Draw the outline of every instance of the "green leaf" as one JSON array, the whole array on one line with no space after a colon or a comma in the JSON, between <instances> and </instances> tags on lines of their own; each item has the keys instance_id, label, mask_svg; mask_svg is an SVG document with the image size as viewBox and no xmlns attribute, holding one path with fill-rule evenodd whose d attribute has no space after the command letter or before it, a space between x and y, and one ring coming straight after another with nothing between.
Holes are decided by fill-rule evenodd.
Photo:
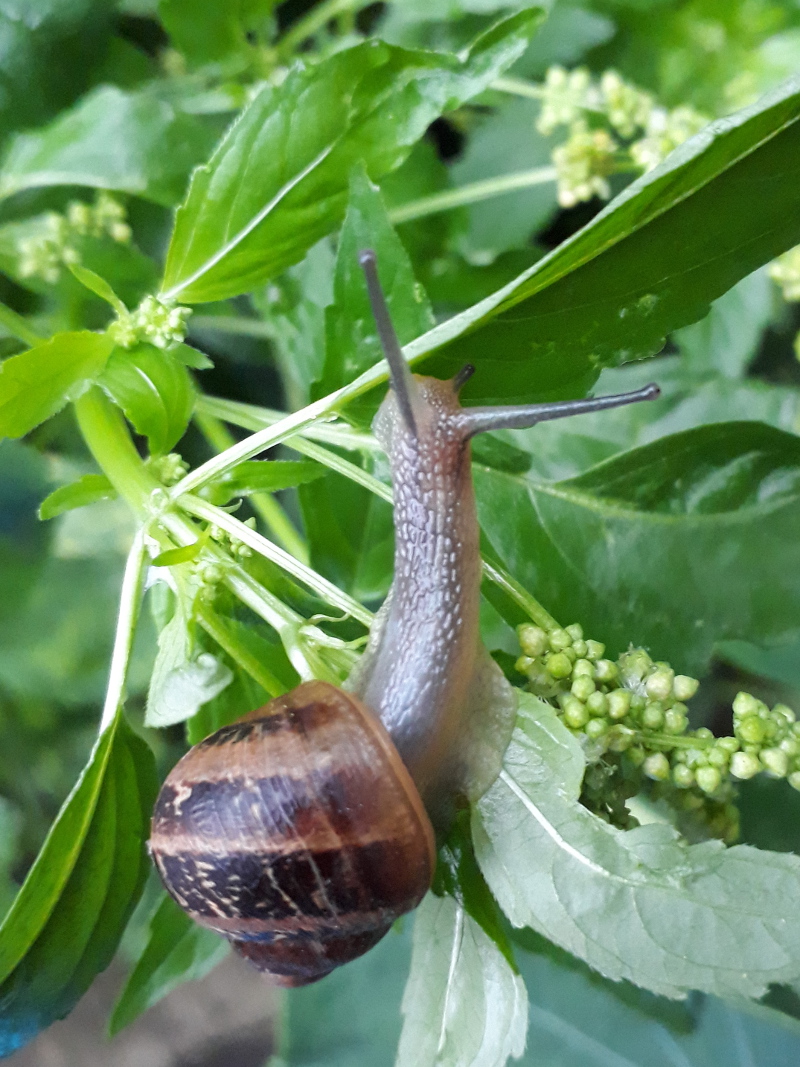
<instances>
[{"instance_id":1,"label":"green leaf","mask_svg":"<svg viewBox=\"0 0 800 1067\"><path fill-rule=\"evenodd\" d=\"M753 643L734 640L719 642L715 649L716 654L725 661L753 675L771 679L800 691L800 633L786 634L786 641L767 647Z\"/></svg>"},{"instance_id":2,"label":"green leaf","mask_svg":"<svg viewBox=\"0 0 800 1067\"><path fill-rule=\"evenodd\" d=\"M78 185L130 193L170 207L183 195L190 170L206 157L216 140L217 132L214 125L180 110L176 105L149 89L128 92L112 86L104 86L96 89L41 130L17 135L11 139L0 166L0 199L27 189L66 185Z\"/></svg>"},{"instance_id":3,"label":"green leaf","mask_svg":"<svg viewBox=\"0 0 800 1067\"><path fill-rule=\"evenodd\" d=\"M0 930L0 1055L9 1055L55 1019L67 1015L96 975L108 965L142 888L149 866L144 846L157 787L154 762L149 749L118 716L110 728L102 735L79 782L65 803Z\"/></svg>"},{"instance_id":4,"label":"green leaf","mask_svg":"<svg viewBox=\"0 0 800 1067\"><path fill-rule=\"evenodd\" d=\"M616 655L633 642L650 648L656 657L670 660L677 669L692 674L703 673L717 641L728 639L775 642L796 629L800 602L800 578L792 560L800 532L800 439L759 423L720 423L665 437L600 464L572 480L550 484L474 468L481 526L492 546L514 576L564 622L578 620Z\"/></svg>"},{"instance_id":5,"label":"green leaf","mask_svg":"<svg viewBox=\"0 0 800 1067\"><path fill-rule=\"evenodd\" d=\"M207 527L193 543L181 547L165 550L158 554L152 561L152 567L168 567L197 559L210 539L210 527Z\"/></svg>"},{"instance_id":6,"label":"green leaf","mask_svg":"<svg viewBox=\"0 0 800 1067\"><path fill-rule=\"evenodd\" d=\"M165 727L185 720L195 715L201 705L209 701L223 690L232 680L233 674L217 657L207 652L195 653L186 618L179 601L179 606L172 618L160 632L158 640L158 652L154 666L148 693L145 724L154 727Z\"/></svg>"},{"instance_id":7,"label":"green leaf","mask_svg":"<svg viewBox=\"0 0 800 1067\"><path fill-rule=\"evenodd\" d=\"M38 515L41 520L49 520L69 510L89 505L101 500L114 499L117 494L107 477L103 475L93 474L86 474L74 482L60 487L49 494L39 506Z\"/></svg>"},{"instance_id":8,"label":"green leaf","mask_svg":"<svg viewBox=\"0 0 800 1067\"><path fill-rule=\"evenodd\" d=\"M257 21L266 19L274 6L274 0L160 0L158 7L159 15L175 47L194 62L200 64L221 59L232 53L246 50L248 46L246 33Z\"/></svg>"},{"instance_id":9,"label":"green leaf","mask_svg":"<svg viewBox=\"0 0 800 1067\"><path fill-rule=\"evenodd\" d=\"M114 349L99 382L112 399L119 405L138 433L147 436L151 455L166 454L184 434L194 407L195 391L185 365L171 353L147 344L141 344L129 351L118 347Z\"/></svg>"},{"instance_id":10,"label":"green leaf","mask_svg":"<svg viewBox=\"0 0 800 1067\"><path fill-rule=\"evenodd\" d=\"M212 368L214 364L204 353L193 347L184 343L179 343L169 350L171 354L187 366L193 369L203 370Z\"/></svg>"},{"instance_id":11,"label":"green leaf","mask_svg":"<svg viewBox=\"0 0 800 1067\"><path fill-rule=\"evenodd\" d=\"M180 984L202 978L231 951L228 942L216 934L197 925L166 893L162 892L150 923L147 941L117 1000L109 1021L109 1031L112 1036L129 1024Z\"/></svg>"},{"instance_id":12,"label":"green leaf","mask_svg":"<svg viewBox=\"0 0 800 1067\"><path fill-rule=\"evenodd\" d=\"M411 263L389 220L380 192L370 181L362 165L355 168L351 178L348 208L338 241L332 306L326 309L326 351L322 377L314 392L316 396L324 395L348 383L383 357L370 306L363 272L358 261L358 253L367 247L377 253L378 271L395 328L402 345L422 334L434 324L433 314L425 292L415 279Z\"/></svg>"},{"instance_id":13,"label":"green leaf","mask_svg":"<svg viewBox=\"0 0 800 1067\"><path fill-rule=\"evenodd\" d=\"M402 1004L405 1019L395 1067L462 1067L465 1063L477 1067L504 1067L510 1055L517 1059L524 1051L527 1027L527 995L522 978L514 972L493 941L453 898L427 894L415 917L411 969Z\"/></svg>"},{"instance_id":14,"label":"green leaf","mask_svg":"<svg viewBox=\"0 0 800 1067\"><path fill-rule=\"evenodd\" d=\"M57 333L52 338L4 361L0 367L0 437L21 437L63 408L67 402L79 396L104 369L113 348L113 342L104 335L85 331Z\"/></svg>"},{"instance_id":15,"label":"green leaf","mask_svg":"<svg viewBox=\"0 0 800 1067\"><path fill-rule=\"evenodd\" d=\"M771 319L775 302L773 286L765 270L758 270L744 279L713 303L707 316L700 321L675 333L673 339L679 347L691 373L699 375L717 372L729 378L741 377L747 366L755 356L762 332Z\"/></svg>"},{"instance_id":16,"label":"green leaf","mask_svg":"<svg viewBox=\"0 0 800 1067\"><path fill-rule=\"evenodd\" d=\"M511 16L477 40L464 60L447 54L403 51L376 39L336 53L314 65L294 68L279 87L266 86L243 112L206 165L195 172L186 201L179 209L166 263L163 292L188 303L215 300L246 292L301 259L305 251L336 226L344 212L348 177L355 162L363 160L373 180L398 166L435 117L479 93L519 55L540 16L537 8ZM385 121L390 107L392 122Z\"/></svg>"},{"instance_id":17,"label":"green leaf","mask_svg":"<svg viewBox=\"0 0 800 1067\"><path fill-rule=\"evenodd\" d=\"M326 474L325 467L314 461L294 461L269 460L265 461L245 461L232 470L219 485L225 491L226 501L234 497L245 496L260 492L275 492L294 487L314 481Z\"/></svg>"},{"instance_id":18,"label":"green leaf","mask_svg":"<svg viewBox=\"0 0 800 1067\"><path fill-rule=\"evenodd\" d=\"M93 271L79 264L70 264L69 269L82 285L109 304L119 313L125 314L127 310L125 306L105 279Z\"/></svg>"},{"instance_id":19,"label":"green leaf","mask_svg":"<svg viewBox=\"0 0 800 1067\"><path fill-rule=\"evenodd\" d=\"M448 379L467 361L479 369L464 390L464 398L498 402L523 401L584 392L594 381L599 367L651 355L661 349L666 333L696 321L707 313L709 304L766 261L800 241L800 188L793 177L800 164L800 82L793 80L749 108L712 124L677 149L658 167L629 186L585 227L502 289L418 339L406 350L420 372Z\"/></svg>"},{"instance_id":20,"label":"green leaf","mask_svg":"<svg viewBox=\"0 0 800 1067\"><path fill-rule=\"evenodd\" d=\"M527 1053L520 1062L520 1067L657 1067L773 1067L792 1064L800 1054L800 1027L785 1016L748 1002L729 1003L715 998L695 995L685 1002L666 1001L627 984L606 982L573 959L545 944L534 953L520 953L520 962L530 996L530 1022Z\"/></svg>"},{"instance_id":21,"label":"green leaf","mask_svg":"<svg viewBox=\"0 0 800 1067\"><path fill-rule=\"evenodd\" d=\"M761 996L770 984L796 977L800 963L800 924L793 901L800 870L800 858L741 846L727 849L717 840L690 846L667 824L651 824L627 831L617 830L578 803L585 761L579 746L548 704L520 693L520 716L500 777L479 802L474 827L476 855L488 883L505 914L515 926L531 926L609 978L626 980L674 998L694 988L727 996Z\"/></svg>"}]
</instances>

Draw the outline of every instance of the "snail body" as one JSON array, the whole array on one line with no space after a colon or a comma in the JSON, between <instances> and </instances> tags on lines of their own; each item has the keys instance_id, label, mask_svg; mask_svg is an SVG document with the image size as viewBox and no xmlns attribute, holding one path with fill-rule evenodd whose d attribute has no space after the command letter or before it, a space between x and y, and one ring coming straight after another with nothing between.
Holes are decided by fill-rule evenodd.
<instances>
[{"instance_id":1,"label":"snail body","mask_svg":"<svg viewBox=\"0 0 800 1067\"><path fill-rule=\"evenodd\" d=\"M655 385L621 396L502 408L462 408L457 396L472 367L448 381L412 375L402 356L378 282L374 252L360 256L378 329L390 367L392 387L375 418L374 431L390 458L394 488L395 574L392 589L371 630L369 645L343 690L324 682L308 682L206 738L185 755L166 778L154 810L150 849L167 891L198 922L225 935L239 952L282 985L312 983L375 945L400 915L416 907L431 884L435 865L434 829L445 830L459 796L475 801L496 778L514 724L515 692L481 644L478 625L481 566L477 517L471 478L469 441L477 432L513 427L658 396Z\"/></svg>"}]
</instances>

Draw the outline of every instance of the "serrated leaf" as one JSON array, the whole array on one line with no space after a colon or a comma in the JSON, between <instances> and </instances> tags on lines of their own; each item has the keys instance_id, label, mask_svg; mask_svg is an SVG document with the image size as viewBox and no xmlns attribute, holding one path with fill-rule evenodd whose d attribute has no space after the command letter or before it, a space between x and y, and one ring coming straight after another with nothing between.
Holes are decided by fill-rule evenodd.
<instances>
[{"instance_id":1,"label":"serrated leaf","mask_svg":"<svg viewBox=\"0 0 800 1067\"><path fill-rule=\"evenodd\" d=\"M9 142L0 167L0 199L27 189L66 185L77 185L129 193L172 207L183 194L190 169L206 157L217 137L215 126L184 112L149 88L129 92L113 86L101 86L82 98L72 109L62 112L53 122L37 131L16 134Z\"/></svg>"},{"instance_id":2,"label":"serrated leaf","mask_svg":"<svg viewBox=\"0 0 800 1067\"><path fill-rule=\"evenodd\" d=\"M279 87L264 87L243 112L206 165L195 172L186 201L178 211L162 284L164 293L187 302L216 300L246 292L301 259L307 249L335 227L344 212L348 177L355 162L363 160L373 180L398 166L435 117L479 93L521 53L540 16L537 8L510 17L479 38L463 60L452 55L401 50L376 39L336 53L314 65L294 68ZM386 122L386 108L391 106L392 122Z\"/></svg>"},{"instance_id":3,"label":"serrated leaf","mask_svg":"<svg viewBox=\"0 0 800 1067\"><path fill-rule=\"evenodd\" d=\"M9 1055L55 1019L68 1014L96 974L108 965L142 888L149 866L144 847L157 785L152 753L119 716L98 741L83 775L65 803L0 930L0 1055Z\"/></svg>"},{"instance_id":4,"label":"serrated leaf","mask_svg":"<svg viewBox=\"0 0 800 1067\"><path fill-rule=\"evenodd\" d=\"M395 329L402 344L422 334L433 325L433 314L426 294L415 278L411 263L389 220L380 192L370 181L363 166L358 166L351 175L348 208L338 241L332 306L326 308L326 350L322 378L313 391L315 396L327 394L355 379L360 373L380 360L383 356L369 302L363 272L358 261L358 253L368 247L376 252L379 275Z\"/></svg>"},{"instance_id":5,"label":"serrated leaf","mask_svg":"<svg viewBox=\"0 0 800 1067\"><path fill-rule=\"evenodd\" d=\"M166 893L162 892L150 923L147 940L116 1002L109 1021L109 1032L112 1036L129 1024L180 984L202 978L231 951L225 939L195 923Z\"/></svg>"},{"instance_id":6,"label":"serrated leaf","mask_svg":"<svg viewBox=\"0 0 800 1067\"><path fill-rule=\"evenodd\" d=\"M184 721L196 714L201 705L211 700L229 684L233 677L232 672L218 659L209 652L195 652L185 616L179 605L173 617L159 633L158 650L148 693L145 724L152 727L163 727Z\"/></svg>"},{"instance_id":7,"label":"serrated leaf","mask_svg":"<svg viewBox=\"0 0 800 1067\"><path fill-rule=\"evenodd\" d=\"M214 365L211 359L202 352L190 345L184 343L180 343L170 349L171 354L181 362L192 369L203 370L212 368Z\"/></svg>"},{"instance_id":8,"label":"serrated leaf","mask_svg":"<svg viewBox=\"0 0 800 1067\"><path fill-rule=\"evenodd\" d=\"M800 858L739 845L728 850L718 841L688 846L671 827L656 823L623 832L602 821L578 803L585 760L578 744L548 704L521 693L518 724L499 779L478 803L474 834L477 861L506 916L517 926L530 926L586 962L607 977L629 981L662 994L678 998L692 988L727 996L762 996L769 984L795 977L800 967L800 925L793 902L800 876Z\"/></svg>"},{"instance_id":9,"label":"serrated leaf","mask_svg":"<svg viewBox=\"0 0 800 1067\"><path fill-rule=\"evenodd\" d=\"M194 387L185 365L169 351L161 350L147 344L141 344L129 351L118 347L112 352L99 383L121 408L138 433L147 436L151 455L160 455L168 452L183 435L191 417L195 399Z\"/></svg>"},{"instance_id":10,"label":"serrated leaf","mask_svg":"<svg viewBox=\"0 0 800 1067\"><path fill-rule=\"evenodd\" d=\"M311 482L325 475L326 471L322 465L313 461L298 461L267 460L263 461L246 461L240 464L219 484L226 492L227 499L239 496L246 496L261 492L275 492Z\"/></svg>"},{"instance_id":11,"label":"serrated leaf","mask_svg":"<svg viewBox=\"0 0 800 1067\"><path fill-rule=\"evenodd\" d=\"M633 183L580 231L496 293L430 331L406 348L418 372L448 379L467 361L478 369L463 391L464 399L502 403L531 401L557 395L582 394L595 381L598 368L648 356L660 350L667 333L703 318L710 303L759 266L800 241L800 189L793 177L800 164L800 81L793 79L749 108L715 122L674 151L662 164Z\"/></svg>"},{"instance_id":12,"label":"serrated leaf","mask_svg":"<svg viewBox=\"0 0 800 1067\"><path fill-rule=\"evenodd\" d=\"M38 515L41 520L49 520L69 510L89 505L102 500L113 499L118 495L105 475L86 474L74 482L60 487L49 494L39 506Z\"/></svg>"},{"instance_id":13,"label":"serrated leaf","mask_svg":"<svg viewBox=\"0 0 800 1067\"><path fill-rule=\"evenodd\" d=\"M105 335L84 331L56 333L51 339L7 359L0 366L0 437L20 437L59 411L70 400L80 395L103 371L114 346Z\"/></svg>"},{"instance_id":14,"label":"serrated leaf","mask_svg":"<svg viewBox=\"0 0 800 1067\"><path fill-rule=\"evenodd\" d=\"M524 1052L528 1018L526 989L522 978L515 973L492 940L452 897L427 894L415 916L411 969L402 1004L404 1023L395 1067L504 1067L509 1056L518 1059Z\"/></svg>"},{"instance_id":15,"label":"serrated leaf","mask_svg":"<svg viewBox=\"0 0 800 1067\"><path fill-rule=\"evenodd\" d=\"M474 467L479 513L484 533L506 567L561 620L577 619L616 656L632 641L650 648L655 657L668 659L676 669L692 674L703 673L717 641L728 639L775 642L796 629L800 603L800 577L794 564L794 547L800 534L800 442L797 437L759 423L718 423L666 437L603 462L574 479L553 484Z\"/></svg>"}]
</instances>

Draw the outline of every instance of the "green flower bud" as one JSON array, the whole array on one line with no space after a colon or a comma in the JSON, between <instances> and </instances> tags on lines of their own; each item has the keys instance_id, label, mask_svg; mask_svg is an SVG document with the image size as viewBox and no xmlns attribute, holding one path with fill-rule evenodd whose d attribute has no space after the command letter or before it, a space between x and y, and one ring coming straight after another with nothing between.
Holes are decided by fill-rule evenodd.
<instances>
[{"instance_id":1,"label":"green flower bud","mask_svg":"<svg viewBox=\"0 0 800 1067\"><path fill-rule=\"evenodd\" d=\"M707 763L720 769L727 768L728 763L731 755L717 743L706 754Z\"/></svg>"},{"instance_id":2,"label":"green flower bud","mask_svg":"<svg viewBox=\"0 0 800 1067\"><path fill-rule=\"evenodd\" d=\"M565 724L573 729L578 730L582 729L589 722L589 713L585 705L578 699L574 697L570 697L565 700L563 708L563 717Z\"/></svg>"},{"instance_id":3,"label":"green flower bud","mask_svg":"<svg viewBox=\"0 0 800 1067\"><path fill-rule=\"evenodd\" d=\"M785 704L779 704L774 705L773 711L773 715L778 715L784 718L788 724L793 724L796 720L795 712Z\"/></svg>"},{"instance_id":4,"label":"green flower bud","mask_svg":"<svg viewBox=\"0 0 800 1067\"><path fill-rule=\"evenodd\" d=\"M736 735L743 743L752 744L760 744L765 739L766 733L765 725L762 719L754 714L749 714L734 725Z\"/></svg>"},{"instance_id":5,"label":"green flower bud","mask_svg":"<svg viewBox=\"0 0 800 1067\"><path fill-rule=\"evenodd\" d=\"M586 642L587 649L585 655L587 658L593 661L599 660L603 655L605 651L605 647L602 643L588 639Z\"/></svg>"},{"instance_id":6,"label":"green flower bud","mask_svg":"<svg viewBox=\"0 0 800 1067\"><path fill-rule=\"evenodd\" d=\"M587 648L587 642L581 639L573 640L573 644L572 646L579 659L586 656Z\"/></svg>"},{"instance_id":7,"label":"green flower bud","mask_svg":"<svg viewBox=\"0 0 800 1067\"><path fill-rule=\"evenodd\" d=\"M795 771L788 776L787 780L790 786L796 790L800 791L800 771Z\"/></svg>"},{"instance_id":8,"label":"green flower bud","mask_svg":"<svg viewBox=\"0 0 800 1067\"><path fill-rule=\"evenodd\" d=\"M673 708L668 709L664 715L664 724L663 728L665 732L671 735L680 735L685 731L688 725L688 720L686 716Z\"/></svg>"},{"instance_id":9,"label":"green flower bud","mask_svg":"<svg viewBox=\"0 0 800 1067\"><path fill-rule=\"evenodd\" d=\"M563 629L556 629L549 632L548 638L550 647L554 652L558 652L570 647L572 643L572 639L567 631Z\"/></svg>"},{"instance_id":10,"label":"green flower bud","mask_svg":"<svg viewBox=\"0 0 800 1067\"><path fill-rule=\"evenodd\" d=\"M619 660L619 666L623 679L627 685L634 685L642 681L650 671L653 665L651 658L643 649L636 649L622 655Z\"/></svg>"},{"instance_id":11,"label":"green flower bud","mask_svg":"<svg viewBox=\"0 0 800 1067\"><path fill-rule=\"evenodd\" d=\"M705 727L700 727L695 732L695 737L704 741L714 741L714 736L711 730Z\"/></svg>"},{"instance_id":12,"label":"green flower bud","mask_svg":"<svg viewBox=\"0 0 800 1067\"><path fill-rule=\"evenodd\" d=\"M573 666L573 677L583 676L587 676L594 679L595 667L588 659L577 658Z\"/></svg>"},{"instance_id":13,"label":"green flower bud","mask_svg":"<svg viewBox=\"0 0 800 1067\"><path fill-rule=\"evenodd\" d=\"M586 723L585 730L586 736L593 740L597 740L605 735L609 729L609 724L607 720L603 718L592 718Z\"/></svg>"},{"instance_id":14,"label":"green flower bud","mask_svg":"<svg viewBox=\"0 0 800 1067\"><path fill-rule=\"evenodd\" d=\"M609 705L608 698L603 692L595 691L588 696L586 700L586 705L591 715L597 717L603 717L608 713Z\"/></svg>"},{"instance_id":15,"label":"green flower bud","mask_svg":"<svg viewBox=\"0 0 800 1067\"><path fill-rule=\"evenodd\" d=\"M685 751L685 759L688 766L694 768L705 765L706 761L707 753L705 749L697 748L692 748Z\"/></svg>"},{"instance_id":16,"label":"green flower bud","mask_svg":"<svg viewBox=\"0 0 800 1067\"><path fill-rule=\"evenodd\" d=\"M549 646L547 633L540 627L530 624L521 624L517 630L519 643L524 655L534 658L541 656L547 651Z\"/></svg>"},{"instance_id":17,"label":"green flower bud","mask_svg":"<svg viewBox=\"0 0 800 1067\"><path fill-rule=\"evenodd\" d=\"M627 749L624 755L625 760L633 767L637 768L642 766L645 760L646 756L645 750L638 744Z\"/></svg>"},{"instance_id":18,"label":"green flower bud","mask_svg":"<svg viewBox=\"0 0 800 1067\"><path fill-rule=\"evenodd\" d=\"M224 577L224 570L219 564L213 563L205 563L199 569L199 577L204 584L215 584L221 581Z\"/></svg>"},{"instance_id":19,"label":"green flower bud","mask_svg":"<svg viewBox=\"0 0 800 1067\"><path fill-rule=\"evenodd\" d=\"M571 645L563 650L563 654L567 656L572 664L574 664L578 657L574 647Z\"/></svg>"},{"instance_id":20,"label":"green flower bud","mask_svg":"<svg viewBox=\"0 0 800 1067\"><path fill-rule=\"evenodd\" d=\"M698 787L707 794L712 794L718 789L721 783L721 776L719 770L714 767L708 766L703 766L698 768L695 775Z\"/></svg>"},{"instance_id":21,"label":"green flower bud","mask_svg":"<svg viewBox=\"0 0 800 1067\"><path fill-rule=\"evenodd\" d=\"M730 768L730 772L733 777L743 780L750 779L762 769L758 757L750 753L744 752L737 752L732 755Z\"/></svg>"},{"instance_id":22,"label":"green flower bud","mask_svg":"<svg viewBox=\"0 0 800 1067\"><path fill-rule=\"evenodd\" d=\"M545 661L545 667L552 677L556 679L568 678L572 671L572 662L563 652L549 654Z\"/></svg>"},{"instance_id":23,"label":"green flower bud","mask_svg":"<svg viewBox=\"0 0 800 1067\"><path fill-rule=\"evenodd\" d=\"M521 655L515 662L515 669L522 674L527 674L528 670L535 665L535 660L531 657L527 655Z\"/></svg>"},{"instance_id":24,"label":"green flower bud","mask_svg":"<svg viewBox=\"0 0 800 1067\"><path fill-rule=\"evenodd\" d=\"M699 681L691 677L682 675L675 675L673 682L672 691L677 700L684 701L691 699L695 694L699 686Z\"/></svg>"},{"instance_id":25,"label":"green flower bud","mask_svg":"<svg viewBox=\"0 0 800 1067\"><path fill-rule=\"evenodd\" d=\"M652 754L645 759L643 766L644 773L650 778L657 781L666 781L670 776L670 763L666 756L662 753L658 752Z\"/></svg>"},{"instance_id":26,"label":"green flower bud","mask_svg":"<svg viewBox=\"0 0 800 1067\"><path fill-rule=\"evenodd\" d=\"M770 777L781 778L787 775L789 768L789 759L786 753L779 748L768 748L762 750L760 754L761 761Z\"/></svg>"},{"instance_id":27,"label":"green flower bud","mask_svg":"<svg viewBox=\"0 0 800 1067\"><path fill-rule=\"evenodd\" d=\"M694 773L689 767L684 764L677 764L672 771L672 780L677 787L683 789L689 788L695 783L695 777Z\"/></svg>"},{"instance_id":28,"label":"green flower bud","mask_svg":"<svg viewBox=\"0 0 800 1067\"><path fill-rule=\"evenodd\" d=\"M800 742L795 736L790 736L781 741L779 746L782 751L786 753L788 757L793 758L800 754Z\"/></svg>"},{"instance_id":29,"label":"green flower bud","mask_svg":"<svg viewBox=\"0 0 800 1067\"><path fill-rule=\"evenodd\" d=\"M642 724L645 729L652 730L660 730L664 724L664 709L660 702L655 701L647 704L642 714Z\"/></svg>"},{"instance_id":30,"label":"green flower bud","mask_svg":"<svg viewBox=\"0 0 800 1067\"><path fill-rule=\"evenodd\" d=\"M570 637L572 641L579 641L583 639L583 631L580 624L574 623L565 628L566 632Z\"/></svg>"},{"instance_id":31,"label":"green flower bud","mask_svg":"<svg viewBox=\"0 0 800 1067\"><path fill-rule=\"evenodd\" d=\"M652 700L656 700L667 701L672 694L672 689L674 674L672 670L659 669L652 673L645 681L645 690L648 697Z\"/></svg>"},{"instance_id":32,"label":"green flower bud","mask_svg":"<svg viewBox=\"0 0 800 1067\"><path fill-rule=\"evenodd\" d=\"M597 659L595 662L595 677L598 682L605 684L615 683L619 675L619 671L617 665L612 661L605 659Z\"/></svg>"},{"instance_id":33,"label":"green flower bud","mask_svg":"<svg viewBox=\"0 0 800 1067\"><path fill-rule=\"evenodd\" d=\"M631 695L630 691L623 689L617 689L608 694L608 714L611 719L616 720L620 720L624 718L630 710L631 704Z\"/></svg>"},{"instance_id":34,"label":"green flower bud","mask_svg":"<svg viewBox=\"0 0 800 1067\"><path fill-rule=\"evenodd\" d=\"M632 729L620 724L615 724L609 731L608 736L608 747L611 751L618 752L622 752L630 747L635 737L635 733Z\"/></svg>"},{"instance_id":35,"label":"green flower bud","mask_svg":"<svg viewBox=\"0 0 800 1067\"><path fill-rule=\"evenodd\" d=\"M739 748L739 741L734 737L727 736L718 739L716 743L719 748L720 748L729 755L735 753Z\"/></svg>"},{"instance_id":36,"label":"green flower bud","mask_svg":"<svg viewBox=\"0 0 800 1067\"><path fill-rule=\"evenodd\" d=\"M642 712L646 706L647 700L645 696L637 693L632 693L631 698L631 710L636 713Z\"/></svg>"},{"instance_id":37,"label":"green flower bud","mask_svg":"<svg viewBox=\"0 0 800 1067\"><path fill-rule=\"evenodd\" d=\"M733 709L734 715L741 718L751 715L758 714L758 707L760 702L755 699L752 695L745 692L739 692L733 702Z\"/></svg>"},{"instance_id":38,"label":"green flower bud","mask_svg":"<svg viewBox=\"0 0 800 1067\"><path fill-rule=\"evenodd\" d=\"M571 688L573 695L582 701L586 701L591 694L595 692L596 688L595 684L591 677L585 675L581 675L574 679Z\"/></svg>"}]
</instances>

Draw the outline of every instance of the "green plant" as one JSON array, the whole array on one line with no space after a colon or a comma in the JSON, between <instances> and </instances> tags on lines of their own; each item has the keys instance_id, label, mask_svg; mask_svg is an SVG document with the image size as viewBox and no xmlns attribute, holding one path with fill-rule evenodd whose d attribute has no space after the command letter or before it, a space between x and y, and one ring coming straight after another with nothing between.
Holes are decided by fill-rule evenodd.
<instances>
[{"instance_id":1,"label":"green plant","mask_svg":"<svg viewBox=\"0 0 800 1067\"><path fill-rule=\"evenodd\" d=\"M656 377L664 394L654 405L491 436L476 444L474 471L484 543L484 638L520 694L519 722L500 777L442 846L434 889L415 917L402 1034L396 1012L410 954L407 930L323 983L289 997L281 1053L287 1064L387 1062L399 1038L398 1064L502 1064L529 1044L525 1062L600 1062L644 1044L651 1064L670 1041L693 1063L735 1062L725 1042L730 1029L768 1050L763 1064L796 1054L800 951L796 817L800 746L790 695L800 689L798 376L791 351L794 325L764 266L795 301L800 230L800 84L781 81L800 32L793 5L754 0L749 16L710 1L658 6L646 21L633 5L539 8L475 0L385 5L327 0L300 14L294 3L62 0L29 25L0 0L0 23L15 32L23 65L0 59L10 86L0 176L0 436L0 468L3 630L0 695L9 730L2 770L3 900L41 839L45 815L17 773L27 755L54 795L68 788L41 755L60 746L71 768L88 747L122 542L127 556L99 737L0 928L0 1052L8 1054L70 1008L115 952L148 875L143 845L158 778L182 744L172 727L185 721L190 743L310 676L338 682L350 671L391 579L391 485L369 426L386 381L355 251L374 246L398 334L416 371L445 378L473 362L466 403L524 402L628 389ZM111 1018L117 1030L175 985L214 964L222 947L154 889L137 916L131 975ZM42 76L52 50L91 40L90 59L70 54L60 80ZM463 145L447 168L433 147L432 128ZM700 32L719 45L713 66L692 50ZM711 659L740 667L731 694ZM237 369L264 403L244 402ZM140 47L166 30L171 47ZM595 1045L570 1044L583 1024ZM574 232L557 242L552 219Z\"/></svg>"}]
</instances>

